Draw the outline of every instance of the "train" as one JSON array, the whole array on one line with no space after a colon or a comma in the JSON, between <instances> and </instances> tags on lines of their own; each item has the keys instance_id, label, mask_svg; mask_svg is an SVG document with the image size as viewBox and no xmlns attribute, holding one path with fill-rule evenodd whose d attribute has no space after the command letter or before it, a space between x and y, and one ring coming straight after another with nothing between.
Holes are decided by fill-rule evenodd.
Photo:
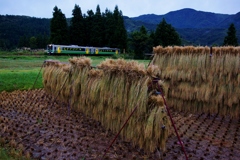
<instances>
[{"instance_id":1,"label":"train","mask_svg":"<svg viewBox=\"0 0 240 160\"><path fill-rule=\"evenodd\" d=\"M62 45L52 44L48 44L47 47L46 52L50 55L65 55L63 54L69 55L73 54L78 55L116 55L120 53L120 49L116 48L102 47L90 47L86 46L70 45Z\"/></svg>"}]
</instances>

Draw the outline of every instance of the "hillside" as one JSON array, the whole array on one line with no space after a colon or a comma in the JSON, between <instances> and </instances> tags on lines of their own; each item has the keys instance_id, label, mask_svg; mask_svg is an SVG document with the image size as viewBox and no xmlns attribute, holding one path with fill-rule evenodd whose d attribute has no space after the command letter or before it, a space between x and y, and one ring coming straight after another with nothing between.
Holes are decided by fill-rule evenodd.
<instances>
[{"instance_id":1,"label":"hillside","mask_svg":"<svg viewBox=\"0 0 240 160\"><path fill-rule=\"evenodd\" d=\"M164 15L149 14L131 18L125 16L125 24L126 28L129 32L139 28L143 25L150 31L155 30L157 25L161 22L163 18L176 29L183 41L183 45L193 44L194 45L221 45L227 33L228 26L233 22L236 28L238 40L240 41L240 12L236 14L231 15L225 14L221 14L213 13L209 12L197 11L193 9L187 9L189 8L170 12Z\"/></svg>"},{"instance_id":2,"label":"hillside","mask_svg":"<svg viewBox=\"0 0 240 160\"><path fill-rule=\"evenodd\" d=\"M222 28L222 26L221 21L222 22L228 18L233 16L235 15L219 14L208 12L198 11L191 9L183 9L181 10L173 11L168 13L164 15L156 15L152 14L146 15L142 15L138 17L133 17L132 19L136 21L141 21L147 23L153 24L157 24L164 18L169 23L176 28Z\"/></svg>"},{"instance_id":3,"label":"hillside","mask_svg":"<svg viewBox=\"0 0 240 160\"><path fill-rule=\"evenodd\" d=\"M44 34L49 35L50 33L50 19L42 18L38 18L25 16L7 15L0 15L0 47L4 45L5 47L10 48L17 45L20 38L20 37L24 36L29 37L33 36L44 35Z\"/></svg>"},{"instance_id":4,"label":"hillside","mask_svg":"<svg viewBox=\"0 0 240 160\"><path fill-rule=\"evenodd\" d=\"M214 45L212 44L220 45L222 44L228 28L231 23L234 23L237 31L238 42L240 43L240 12L233 15L212 13L210 12L197 11L193 9L187 9L172 11L166 14L162 15L149 14L131 18L126 16L124 18L125 27L128 33L139 29L142 25L146 27L148 31L154 31L157 25L161 22L163 18L176 29L183 41L183 45L187 45L191 44L196 45ZM49 36L50 32L50 19L44 18L38 18L26 16L4 15L0 15L0 47L4 46L9 47L13 46L17 46L20 37L25 36L29 37L32 36L42 35L44 34ZM67 18L68 22L71 19Z\"/></svg>"}]
</instances>

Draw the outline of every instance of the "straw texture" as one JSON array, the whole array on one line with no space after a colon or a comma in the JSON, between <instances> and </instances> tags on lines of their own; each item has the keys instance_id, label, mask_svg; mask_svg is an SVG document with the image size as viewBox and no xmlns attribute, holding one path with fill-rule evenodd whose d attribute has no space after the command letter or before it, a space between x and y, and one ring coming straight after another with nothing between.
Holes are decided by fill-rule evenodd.
<instances>
[{"instance_id":1,"label":"straw texture","mask_svg":"<svg viewBox=\"0 0 240 160\"><path fill-rule=\"evenodd\" d=\"M174 47L168 47L164 48L159 46L153 48L155 54L152 63L160 68L159 74L160 78L164 80L168 87L167 92L168 90L167 96L169 105L180 111L184 111L196 113L200 113L203 112L213 114L219 114L224 116L239 117L240 113L240 74L239 76L240 68L240 47L212 47L212 54L209 47L195 47L191 46L181 47L176 46Z\"/></svg>"},{"instance_id":2,"label":"straw texture","mask_svg":"<svg viewBox=\"0 0 240 160\"><path fill-rule=\"evenodd\" d=\"M69 60L70 64L61 64L60 62L52 61L48 61L44 69L43 77L44 87L47 92L57 96L59 91L59 95L58 99L71 104L71 108L77 111L82 112L96 120L100 121L102 125L116 133L118 132L133 110L136 106L138 107L121 133L121 137L127 141L131 141L133 144L142 148L147 152L152 152L159 148L165 151L165 145L170 129L169 119L161 95L156 94L157 86L152 85L152 77L156 77L159 72L158 67L151 64L147 70L144 65L140 64L135 61L126 61L122 59L115 60L111 59L107 59L95 68L91 68L91 59L84 57L79 58L73 58ZM158 83L163 87L163 82L159 81Z\"/></svg>"}]
</instances>

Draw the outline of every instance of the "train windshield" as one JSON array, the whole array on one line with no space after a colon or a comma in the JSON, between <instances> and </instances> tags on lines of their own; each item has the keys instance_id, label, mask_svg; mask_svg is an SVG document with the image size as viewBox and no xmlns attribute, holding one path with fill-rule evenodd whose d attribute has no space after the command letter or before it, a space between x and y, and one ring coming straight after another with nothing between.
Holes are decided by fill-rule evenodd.
<instances>
[{"instance_id":1,"label":"train windshield","mask_svg":"<svg viewBox=\"0 0 240 160\"><path fill-rule=\"evenodd\" d=\"M52 45L48 45L47 48L47 50L52 50L53 46Z\"/></svg>"}]
</instances>

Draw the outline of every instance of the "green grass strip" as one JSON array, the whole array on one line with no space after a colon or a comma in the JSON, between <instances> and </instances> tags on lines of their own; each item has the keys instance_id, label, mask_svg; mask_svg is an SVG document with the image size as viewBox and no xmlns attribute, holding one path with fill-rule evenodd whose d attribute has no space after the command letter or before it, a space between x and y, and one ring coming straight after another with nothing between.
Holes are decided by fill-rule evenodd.
<instances>
[{"instance_id":1,"label":"green grass strip","mask_svg":"<svg viewBox=\"0 0 240 160\"><path fill-rule=\"evenodd\" d=\"M18 71L12 70L0 70L0 92L5 91L10 92L16 90L25 90L32 89L32 87L35 81L40 70L40 67L39 69L27 70L16 70ZM41 88L43 87L42 80L42 74L40 74L33 89Z\"/></svg>"}]
</instances>

